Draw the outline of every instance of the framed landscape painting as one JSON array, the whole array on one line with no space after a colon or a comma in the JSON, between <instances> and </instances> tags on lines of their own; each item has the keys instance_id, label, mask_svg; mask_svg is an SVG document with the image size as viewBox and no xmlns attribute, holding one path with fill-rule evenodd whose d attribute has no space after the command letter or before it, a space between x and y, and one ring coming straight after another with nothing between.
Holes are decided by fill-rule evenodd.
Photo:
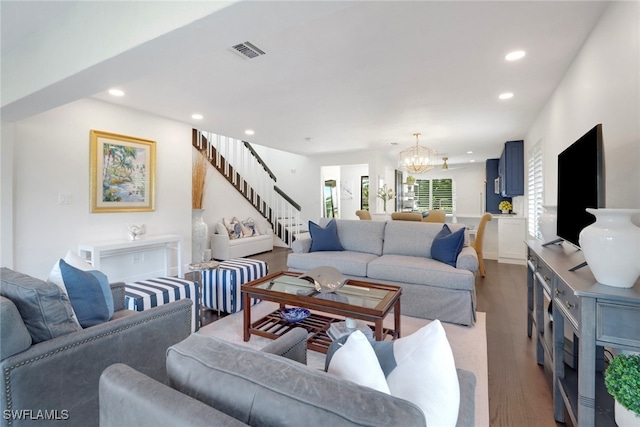
<instances>
[{"instance_id":1,"label":"framed landscape painting","mask_svg":"<svg viewBox=\"0 0 640 427\"><path fill-rule=\"evenodd\" d=\"M155 180L155 141L98 131L91 129L90 138L90 186L91 212L141 212L154 210Z\"/></svg>"}]
</instances>

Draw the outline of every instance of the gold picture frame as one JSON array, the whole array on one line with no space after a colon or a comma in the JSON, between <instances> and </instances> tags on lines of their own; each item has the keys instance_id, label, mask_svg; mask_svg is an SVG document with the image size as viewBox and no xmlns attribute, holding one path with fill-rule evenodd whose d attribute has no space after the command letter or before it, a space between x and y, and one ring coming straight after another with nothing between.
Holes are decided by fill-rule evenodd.
<instances>
[{"instance_id":1,"label":"gold picture frame","mask_svg":"<svg viewBox=\"0 0 640 427\"><path fill-rule=\"evenodd\" d=\"M90 196L92 213L135 212L155 211L155 167L156 145L155 141L100 131L90 130Z\"/></svg>"}]
</instances>

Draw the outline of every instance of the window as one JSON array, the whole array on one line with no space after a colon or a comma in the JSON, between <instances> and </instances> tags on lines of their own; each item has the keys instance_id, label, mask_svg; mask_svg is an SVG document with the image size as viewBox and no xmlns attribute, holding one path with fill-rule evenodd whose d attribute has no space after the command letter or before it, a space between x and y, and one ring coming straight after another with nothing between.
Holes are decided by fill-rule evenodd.
<instances>
[{"instance_id":1,"label":"window","mask_svg":"<svg viewBox=\"0 0 640 427\"><path fill-rule=\"evenodd\" d=\"M417 179L414 188L416 198L417 202L418 210L423 211L434 209L441 209L448 213L453 213L455 209L454 185L452 179L435 179L429 180Z\"/></svg>"},{"instance_id":2,"label":"window","mask_svg":"<svg viewBox=\"0 0 640 427\"><path fill-rule=\"evenodd\" d=\"M543 212L543 167L542 142L540 141L529 151L528 170L528 181L527 185L528 197L528 231L530 235L537 239L542 239L538 222L540 216Z\"/></svg>"}]
</instances>

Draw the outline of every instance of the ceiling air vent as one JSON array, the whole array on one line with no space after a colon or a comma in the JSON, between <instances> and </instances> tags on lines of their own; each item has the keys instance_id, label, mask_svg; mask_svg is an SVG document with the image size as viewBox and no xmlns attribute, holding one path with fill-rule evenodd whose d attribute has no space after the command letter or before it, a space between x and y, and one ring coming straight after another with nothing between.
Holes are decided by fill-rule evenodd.
<instances>
[{"instance_id":1,"label":"ceiling air vent","mask_svg":"<svg viewBox=\"0 0 640 427\"><path fill-rule=\"evenodd\" d=\"M239 55L245 59L252 59L261 56L266 53L251 43L247 41L243 43L235 45L231 47L231 51Z\"/></svg>"}]
</instances>

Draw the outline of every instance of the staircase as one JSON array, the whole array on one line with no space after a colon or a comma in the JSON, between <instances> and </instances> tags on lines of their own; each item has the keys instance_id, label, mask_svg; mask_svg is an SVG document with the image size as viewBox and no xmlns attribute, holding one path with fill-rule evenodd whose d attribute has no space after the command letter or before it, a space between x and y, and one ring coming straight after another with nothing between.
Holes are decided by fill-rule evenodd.
<instances>
[{"instance_id":1,"label":"staircase","mask_svg":"<svg viewBox=\"0 0 640 427\"><path fill-rule=\"evenodd\" d=\"M300 215L301 207L280 189L275 184L277 180L273 173L248 142L208 132L192 129L192 144L209 162L272 226L275 234L288 246L297 238L307 232L300 223Z\"/></svg>"}]
</instances>

